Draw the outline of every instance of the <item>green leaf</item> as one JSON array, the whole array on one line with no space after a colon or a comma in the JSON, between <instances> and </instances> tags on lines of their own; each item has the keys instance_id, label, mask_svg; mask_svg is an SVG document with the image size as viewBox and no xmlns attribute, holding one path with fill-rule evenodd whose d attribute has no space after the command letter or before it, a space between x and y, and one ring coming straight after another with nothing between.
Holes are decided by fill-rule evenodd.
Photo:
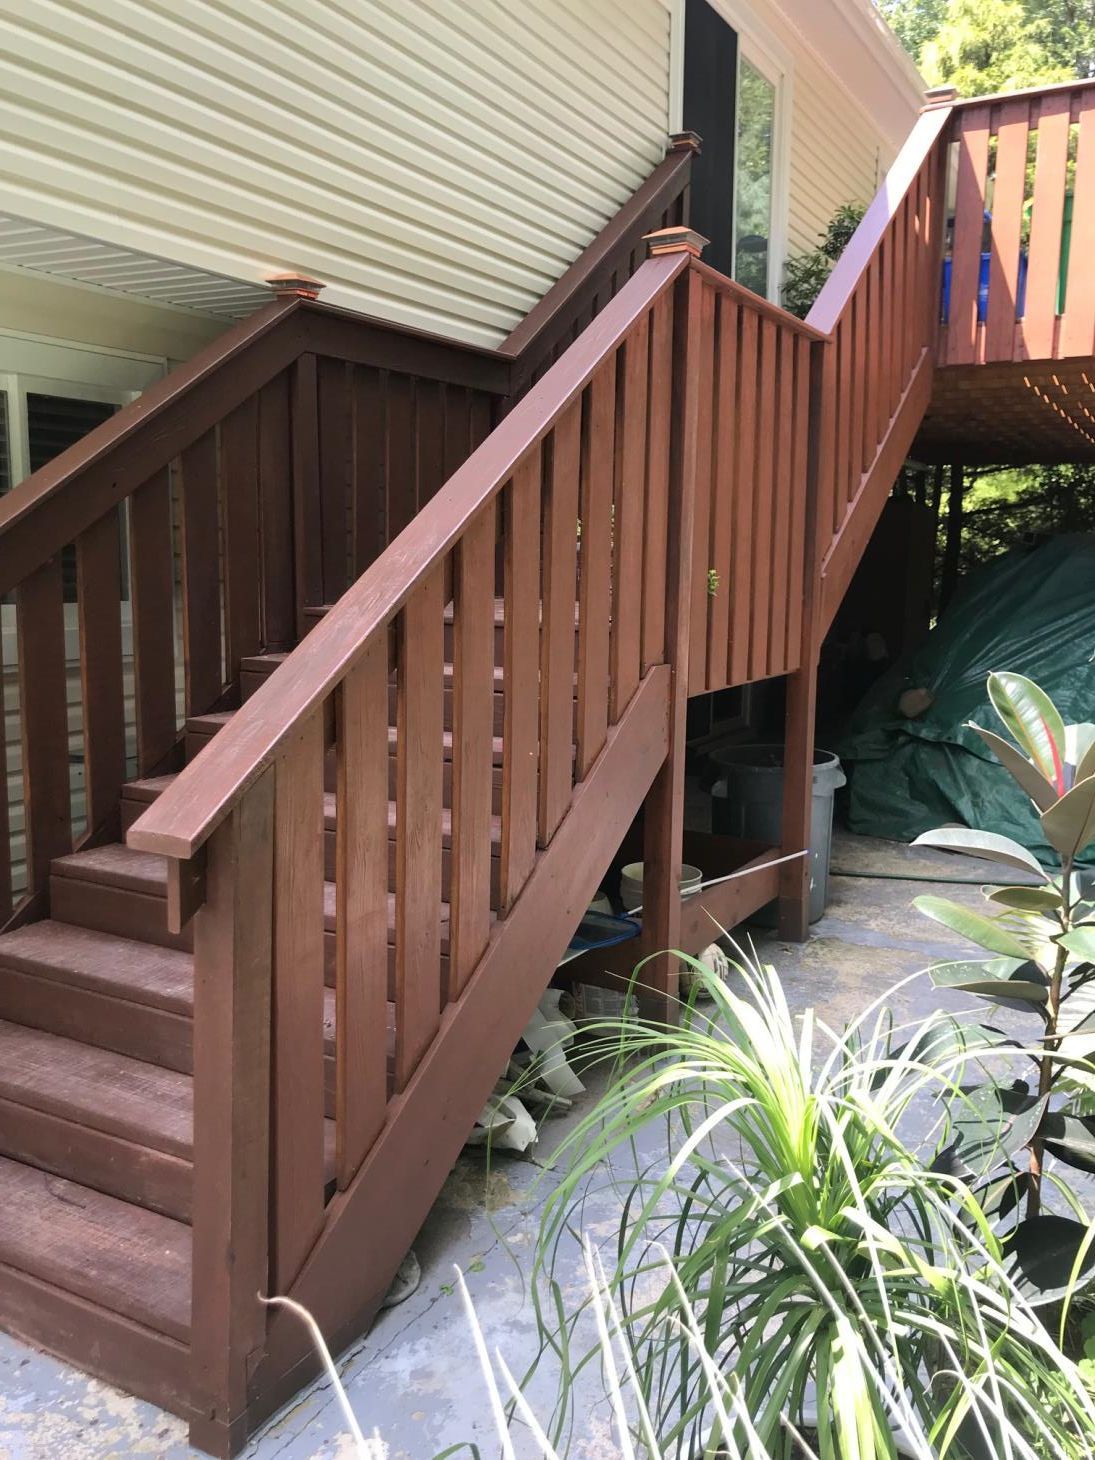
<instances>
[{"instance_id":1,"label":"green leaf","mask_svg":"<svg viewBox=\"0 0 1095 1460\"><path fill-rule=\"evenodd\" d=\"M1029 952L1020 941L997 921L971 909L937 896L925 895L914 899L914 905L928 917L971 940L988 951L1025 962Z\"/></svg>"},{"instance_id":2,"label":"green leaf","mask_svg":"<svg viewBox=\"0 0 1095 1460\"><path fill-rule=\"evenodd\" d=\"M931 970L932 983L937 987L946 987L980 996L1001 1006L1029 1011L1031 1005L1044 1006L1048 1000L1048 986L1044 973L1030 960L1003 958L989 961L963 961L936 965Z\"/></svg>"},{"instance_id":3,"label":"green leaf","mask_svg":"<svg viewBox=\"0 0 1095 1460\"><path fill-rule=\"evenodd\" d=\"M1047 1151L1077 1169L1095 1173L1095 1117L1080 1117L1059 1112L1048 1112L1042 1123L1041 1130Z\"/></svg>"},{"instance_id":4,"label":"green leaf","mask_svg":"<svg viewBox=\"0 0 1095 1460\"><path fill-rule=\"evenodd\" d=\"M1086 925L1074 928L1069 932L1058 937L1056 941L1077 957L1090 962L1095 962L1095 926Z\"/></svg>"},{"instance_id":5,"label":"green leaf","mask_svg":"<svg viewBox=\"0 0 1095 1460\"><path fill-rule=\"evenodd\" d=\"M1041 813L1041 820L1047 839L1063 857L1072 857L1084 849L1095 837L1095 777L1089 777L1076 785L1049 808Z\"/></svg>"},{"instance_id":6,"label":"green leaf","mask_svg":"<svg viewBox=\"0 0 1095 1460\"><path fill-rule=\"evenodd\" d=\"M912 846L928 846L992 860L1023 871L1029 871L1045 881L1047 874L1032 854L1017 842L1004 835L961 827L943 827L923 833L914 840Z\"/></svg>"},{"instance_id":7,"label":"green leaf","mask_svg":"<svg viewBox=\"0 0 1095 1460\"><path fill-rule=\"evenodd\" d=\"M1010 1274L1028 1300L1036 1306L1057 1301L1067 1293L1073 1268L1089 1229L1074 1219L1051 1214L1043 1214L1035 1218L1027 1218L1018 1223L1008 1241L1005 1251L1005 1264ZM1086 1252L1081 1269L1081 1279L1088 1276L1095 1261L1095 1246Z\"/></svg>"},{"instance_id":8,"label":"green leaf","mask_svg":"<svg viewBox=\"0 0 1095 1460\"><path fill-rule=\"evenodd\" d=\"M1085 722L1066 727L1067 747L1067 759L1075 768L1073 779L1073 785L1095 774L1095 724Z\"/></svg>"},{"instance_id":9,"label":"green leaf","mask_svg":"<svg viewBox=\"0 0 1095 1460\"><path fill-rule=\"evenodd\" d=\"M1063 720L1050 699L1033 681L1024 676L1007 672L990 674L988 681L988 695L1005 727L1045 779L1061 794L1065 791L1064 770L1066 736Z\"/></svg>"},{"instance_id":10,"label":"green leaf","mask_svg":"<svg viewBox=\"0 0 1095 1460\"><path fill-rule=\"evenodd\" d=\"M970 1182L982 1181L1001 1163L1029 1145L1037 1131L1048 1102L1048 1096L1035 1097L1027 1093L1025 1086L1015 1090L989 1085L966 1091L950 1107L950 1143L941 1151L931 1168Z\"/></svg>"},{"instance_id":11,"label":"green leaf","mask_svg":"<svg viewBox=\"0 0 1095 1460\"><path fill-rule=\"evenodd\" d=\"M999 735L970 722L966 727L975 732L994 753L1013 778L1034 802L1040 811L1054 804L1058 796L1056 789L1016 747Z\"/></svg>"},{"instance_id":12,"label":"green leaf","mask_svg":"<svg viewBox=\"0 0 1095 1460\"><path fill-rule=\"evenodd\" d=\"M1062 900L1059 890L1053 886L1037 887L1025 886L995 888L986 894L989 901L1017 911L1032 913L1052 912L1060 909Z\"/></svg>"}]
</instances>

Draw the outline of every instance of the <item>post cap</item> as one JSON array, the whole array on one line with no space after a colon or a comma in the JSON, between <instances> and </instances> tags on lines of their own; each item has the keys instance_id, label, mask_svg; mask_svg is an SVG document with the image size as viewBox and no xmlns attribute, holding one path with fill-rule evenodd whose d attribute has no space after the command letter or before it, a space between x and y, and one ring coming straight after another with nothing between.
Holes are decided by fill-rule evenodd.
<instances>
[{"instance_id":1,"label":"post cap","mask_svg":"<svg viewBox=\"0 0 1095 1460\"><path fill-rule=\"evenodd\" d=\"M926 104L943 103L956 100L959 95L958 87L951 85L940 85L926 90L925 95Z\"/></svg>"},{"instance_id":2,"label":"post cap","mask_svg":"<svg viewBox=\"0 0 1095 1460\"><path fill-rule=\"evenodd\" d=\"M268 277L265 282L277 297L298 297L313 300L317 298L325 286L322 282L298 273L285 273Z\"/></svg>"},{"instance_id":3,"label":"post cap","mask_svg":"<svg viewBox=\"0 0 1095 1460\"><path fill-rule=\"evenodd\" d=\"M702 150L702 139L699 134L692 130L683 130L669 136L669 141L667 151L673 153L689 151L698 155Z\"/></svg>"},{"instance_id":4,"label":"post cap","mask_svg":"<svg viewBox=\"0 0 1095 1460\"><path fill-rule=\"evenodd\" d=\"M644 235L643 240L647 246L648 257L654 257L664 254L685 252L698 259L709 240L695 230L685 226L671 226Z\"/></svg>"}]
</instances>

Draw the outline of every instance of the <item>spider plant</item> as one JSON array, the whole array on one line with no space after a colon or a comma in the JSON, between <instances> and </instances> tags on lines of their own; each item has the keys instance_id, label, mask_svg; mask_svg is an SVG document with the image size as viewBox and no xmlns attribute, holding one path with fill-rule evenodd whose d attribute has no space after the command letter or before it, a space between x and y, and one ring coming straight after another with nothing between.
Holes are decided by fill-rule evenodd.
<instances>
[{"instance_id":1,"label":"spider plant","mask_svg":"<svg viewBox=\"0 0 1095 1460\"><path fill-rule=\"evenodd\" d=\"M615 1236L604 1252L605 1293L615 1306L654 1442L647 1448L667 1457L733 1452L794 1456L797 1430L811 1430L820 1460L864 1460L897 1455L1089 1457L1095 1445L1095 1410L1077 1374L1006 1273L998 1238L966 1184L944 1171L932 1171L907 1148L900 1131L916 1104L928 1106L941 1087L954 1091L970 1048L957 1022L937 1014L899 1045L886 1017L872 1009L841 1036L829 1031L808 1011L797 1028L773 970L744 966L740 994L693 964L712 1001L701 1012L692 1001L675 1029L627 1024L602 1031L615 1063L607 1092L556 1153L561 1176L546 1204L536 1263L542 1361L550 1353L563 1374L551 1438L557 1446L572 1425L581 1372L599 1362L599 1345L585 1342L584 1301L568 1311L558 1263L588 1218L591 1190L599 1181L616 1193ZM729 1417L715 1402L712 1371L731 1377L738 1406ZM666 1137L666 1151L650 1153L650 1133ZM704 1353L690 1336L693 1313Z\"/></svg>"}]
</instances>

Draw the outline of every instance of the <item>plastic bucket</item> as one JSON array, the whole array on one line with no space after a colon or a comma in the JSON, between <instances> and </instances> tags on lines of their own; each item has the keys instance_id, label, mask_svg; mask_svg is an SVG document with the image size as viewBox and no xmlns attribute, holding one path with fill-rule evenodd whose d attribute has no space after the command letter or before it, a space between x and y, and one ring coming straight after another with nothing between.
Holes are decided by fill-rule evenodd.
<instances>
[{"instance_id":1,"label":"plastic bucket","mask_svg":"<svg viewBox=\"0 0 1095 1460\"><path fill-rule=\"evenodd\" d=\"M625 912L631 912L643 904L643 862L624 865L621 872L620 894ZM684 863L681 870L680 889L682 897L690 895L700 887L703 877L701 869Z\"/></svg>"},{"instance_id":2,"label":"plastic bucket","mask_svg":"<svg viewBox=\"0 0 1095 1460\"><path fill-rule=\"evenodd\" d=\"M778 846L781 841L784 778L782 745L745 745L710 751L710 756L720 775L712 790L712 826L715 833ZM827 903L834 795L847 782L838 758L828 751L816 750L814 756L810 854L811 864L809 922L816 922L824 913ZM775 926L777 909L773 901L757 913L753 920L765 926Z\"/></svg>"}]
</instances>

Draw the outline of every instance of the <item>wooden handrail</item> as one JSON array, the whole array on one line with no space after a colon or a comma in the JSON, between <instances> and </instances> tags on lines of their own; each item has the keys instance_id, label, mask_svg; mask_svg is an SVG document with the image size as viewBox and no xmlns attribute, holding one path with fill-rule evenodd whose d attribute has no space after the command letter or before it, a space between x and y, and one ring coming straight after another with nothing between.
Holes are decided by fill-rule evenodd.
<instances>
[{"instance_id":1,"label":"wooden handrail","mask_svg":"<svg viewBox=\"0 0 1095 1460\"><path fill-rule=\"evenodd\" d=\"M922 112L887 176L882 187L868 208L856 231L833 268L806 318L806 323L825 336L832 334L862 278L869 262L894 219L912 184L949 123L951 104L945 104Z\"/></svg>"},{"instance_id":2,"label":"wooden handrail","mask_svg":"<svg viewBox=\"0 0 1095 1460\"><path fill-rule=\"evenodd\" d=\"M1095 78L1076 78L1069 80L1011 91L987 94L971 97L957 97L927 104L923 109L924 113L940 110L960 110L978 106L1003 103L1046 95L1051 96L1071 91L1083 90L1095 86Z\"/></svg>"},{"instance_id":3,"label":"wooden handrail","mask_svg":"<svg viewBox=\"0 0 1095 1460\"><path fill-rule=\"evenodd\" d=\"M668 207L682 196L687 187L696 146L690 142L675 143L636 193L624 204L575 261L500 345L500 352L514 359L518 379L534 370L537 363L562 336L582 307L591 301L603 283L604 271L616 259L641 248L640 237L659 226Z\"/></svg>"},{"instance_id":4,"label":"wooden handrail","mask_svg":"<svg viewBox=\"0 0 1095 1460\"><path fill-rule=\"evenodd\" d=\"M286 663L253 695L219 735L215 753L206 764L186 768L128 832L129 846L183 860L194 856L248 788L276 758L299 727L362 658L373 639L436 571L448 552L587 385L601 363L617 349L623 337L688 264L687 255L673 254L647 261L561 359L540 380L370 568L351 587Z\"/></svg>"}]
</instances>

